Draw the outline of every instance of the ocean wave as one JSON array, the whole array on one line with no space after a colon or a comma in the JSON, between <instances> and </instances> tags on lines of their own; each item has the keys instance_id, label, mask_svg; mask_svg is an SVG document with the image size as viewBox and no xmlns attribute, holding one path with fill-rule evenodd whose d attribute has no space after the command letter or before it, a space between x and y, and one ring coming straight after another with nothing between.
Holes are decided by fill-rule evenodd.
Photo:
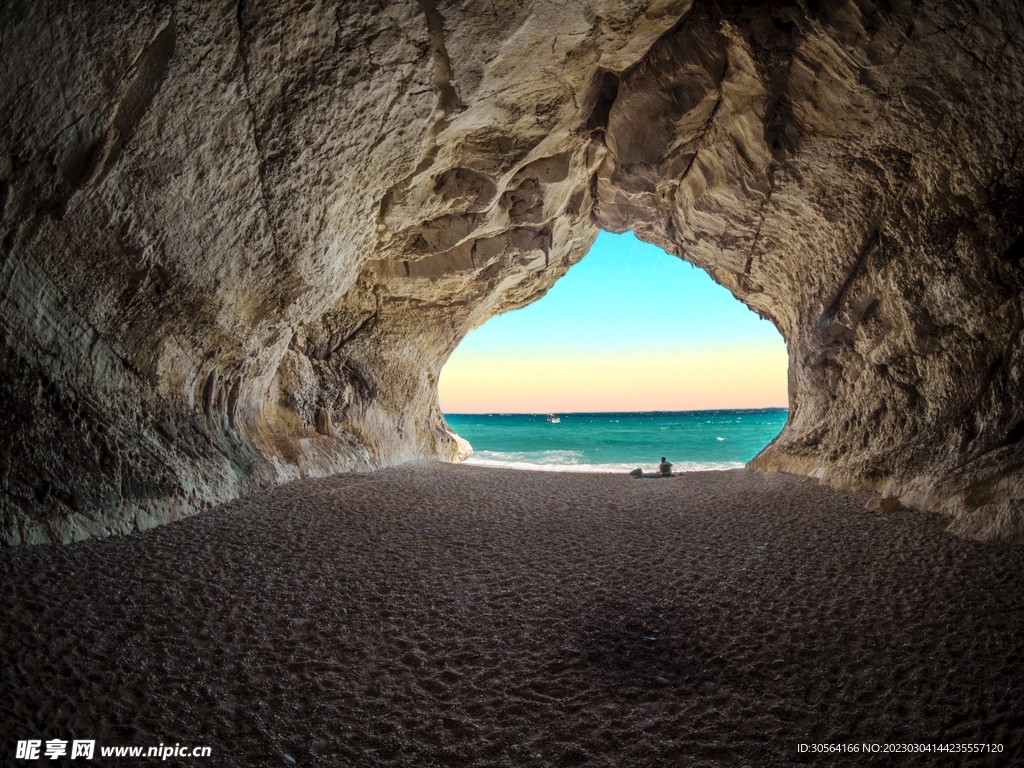
<instances>
[{"instance_id":1,"label":"ocean wave","mask_svg":"<svg viewBox=\"0 0 1024 768\"><path fill-rule=\"evenodd\" d=\"M463 462L468 465L519 470L591 473L627 473L639 466L647 472L657 472L656 467L633 463L585 463L581 451L508 452L479 451ZM718 471L741 468L745 465L741 462L715 462L681 461L673 464L673 472Z\"/></svg>"},{"instance_id":2,"label":"ocean wave","mask_svg":"<svg viewBox=\"0 0 1024 768\"><path fill-rule=\"evenodd\" d=\"M504 462L526 462L555 465L564 464L568 465L582 463L585 454L580 450L563 449L546 449L548 450L525 451L493 451L485 450L475 451L472 458L482 460Z\"/></svg>"}]
</instances>

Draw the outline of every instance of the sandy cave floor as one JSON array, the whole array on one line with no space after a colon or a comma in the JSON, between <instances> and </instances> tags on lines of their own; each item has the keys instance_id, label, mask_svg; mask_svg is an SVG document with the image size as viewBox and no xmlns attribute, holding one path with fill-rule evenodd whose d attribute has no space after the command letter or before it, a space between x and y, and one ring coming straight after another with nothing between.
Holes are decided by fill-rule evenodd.
<instances>
[{"instance_id":1,"label":"sandy cave floor","mask_svg":"<svg viewBox=\"0 0 1024 768\"><path fill-rule=\"evenodd\" d=\"M212 758L177 761L182 765L253 766L316 766L553 766L1024 765L1024 547L964 541L944 532L943 518L905 510L881 516L865 509L866 496L832 491L805 479L740 470L643 481L622 476L536 473L423 463L378 472L294 483L146 533L67 545L0 550L0 764L13 763L17 739L95 739L98 745L210 745ZM800 755L798 743L1001 743L1002 754ZM106 764L155 764L122 758Z\"/></svg>"}]
</instances>

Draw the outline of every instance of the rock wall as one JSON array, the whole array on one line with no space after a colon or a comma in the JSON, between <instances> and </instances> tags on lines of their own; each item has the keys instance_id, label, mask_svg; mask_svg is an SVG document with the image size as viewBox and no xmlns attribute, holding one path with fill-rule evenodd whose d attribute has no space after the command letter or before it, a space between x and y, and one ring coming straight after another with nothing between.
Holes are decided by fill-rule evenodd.
<instances>
[{"instance_id":1,"label":"rock wall","mask_svg":"<svg viewBox=\"0 0 1024 768\"><path fill-rule=\"evenodd\" d=\"M9 543L70 540L158 525L274 482L433 457L458 460L468 449L446 426L435 401L438 373L459 339L490 316L537 299L586 252L599 228L636 234L701 267L780 329L790 346L791 412L786 429L752 466L814 475L837 486L872 489L953 516L952 529L964 535L1024 541L1024 408L1020 403L1024 205L1024 23L1017 2L767 2L751 8L711 0L383 2L65 2L32 0L0 7L0 360L0 535Z\"/></svg>"}]
</instances>

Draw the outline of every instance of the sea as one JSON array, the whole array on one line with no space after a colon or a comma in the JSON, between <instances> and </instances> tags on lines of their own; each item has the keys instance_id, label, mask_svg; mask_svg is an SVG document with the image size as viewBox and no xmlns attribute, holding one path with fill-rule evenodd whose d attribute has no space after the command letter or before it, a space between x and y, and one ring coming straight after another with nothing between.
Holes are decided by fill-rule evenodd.
<instances>
[{"instance_id":1,"label":"sea","mask_svg":"<svg viewBox=\"0 0 1024 768\"><path fill-rule=\"evenodd\" d=\"M473 446L474 454L464 463L482 466L554 471L597 472L627 472L638 467L647 472L655 471L663 455L674 465L673 471L721 470L741 467L777 436L785 424L788 411L782 408L668 412L578 413L546 414L445 414L449 426Z\"/></svg>"}]
</instances>

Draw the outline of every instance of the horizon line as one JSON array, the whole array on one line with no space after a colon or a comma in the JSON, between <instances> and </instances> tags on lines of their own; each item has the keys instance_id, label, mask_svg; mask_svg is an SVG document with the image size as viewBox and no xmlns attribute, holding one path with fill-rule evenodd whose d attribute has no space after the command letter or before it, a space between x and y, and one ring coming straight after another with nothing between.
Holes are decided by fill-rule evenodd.
<instances>
[{"instance_id":1,"label":"horizon line","mask_svg":"<svg viewBox=\"0 0 1024 768\"><path fill-rule=\"evenodd\" d=\"M446 412L442 410L442 416L485 415L529 415L534 416L557 415L623 414L655 414L678 413L699 413L749 411L766 411L770 410L789 411L788 406L764 406L760 407L718 408L711 408L672 410L661 409L647 410L565 411L472 411Z\"/></svg>"}]
</instances>

